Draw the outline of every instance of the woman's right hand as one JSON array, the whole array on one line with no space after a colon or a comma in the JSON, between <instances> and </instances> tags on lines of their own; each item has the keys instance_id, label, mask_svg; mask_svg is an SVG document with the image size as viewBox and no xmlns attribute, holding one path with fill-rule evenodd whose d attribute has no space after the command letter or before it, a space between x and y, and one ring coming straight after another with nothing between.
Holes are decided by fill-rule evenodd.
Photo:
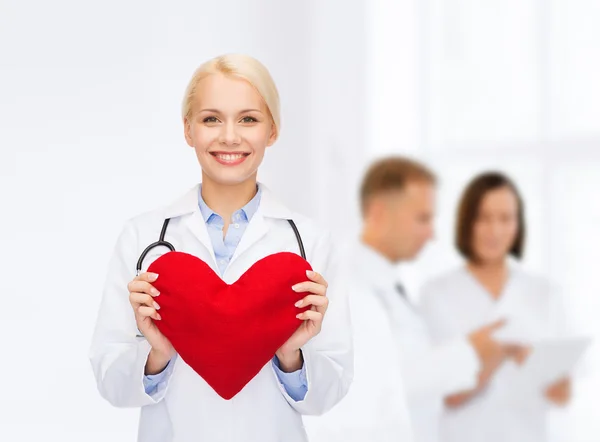
<instances>
[{"instance_id":1,"label":"woman's right hand","mask_svg":"<svg viewBox=\"0 0 600 442\"><path fill-rule=\"evenodd\" d=\"M160 331L154 322L156 320L161 320L159 312L160 307L155 298L159 297L159 291L150 284L158 278L157 274L145 272L135 277L128 285L130 303L134 311L137 327L152 347L146 365L146 374L155 374L161 372L166 366L171 358L175 355L175 351L171 343Z\"/></svg>"},{"instance_id":2,"label":"woman's right hand","mask_svg":"<svg viewBox=\"0 0 600 442\"><path fill-rule=\"evenodd\" d=\"M475 350L480 360L480 368L478 387L480 389L487 385L495 373L502 364L506 358L506 351L504 345L494 338L494 333L505 325L506 321L502 319L482 327L471 333L468 337L471 344Z\"/></svg>"},{"instance_id":3,"label":"woman's right hand","mask_svg":"<svg viewBox=\"0 0 600 442\"><path fill-rule=\"evenodd\" d=\"M477 354L480 364L480 370L478 375L477 384L472 390L457 393L445 397L445 405L449 408L457 408L462 406L468 402L481 392L488 384L494 375L506 358L506 351L504 345L497 341L493 336L496 331L504 326L506 321L502 319L482 327L474 331L468 335L468 339Z\"/></svg>"},{"instance_id":4,"label":"woman's right hand","mask_svg":"<svg viewBox=\"0 0 600 442\"><path fill-rule=\"evenodd\" d=\"M533 349L529 346L518 344L507 344L505 347L507 353L507 357L512 359L519 365L523 365L531 353Z\"/></svg>"}]
</instances>

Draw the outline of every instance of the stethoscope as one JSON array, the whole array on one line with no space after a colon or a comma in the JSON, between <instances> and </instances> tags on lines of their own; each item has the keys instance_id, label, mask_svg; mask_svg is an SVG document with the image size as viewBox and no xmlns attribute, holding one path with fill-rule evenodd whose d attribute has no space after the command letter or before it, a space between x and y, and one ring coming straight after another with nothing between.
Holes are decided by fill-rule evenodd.
<instances>
[{"instance_id":1,"label":"stethoscope","mask_svg":"<svg viewBox=\"0 0 600 442\"><path fill-rule=\"evenodd\" d=\"M164 222L161 231L160 235L159 240L147 246L141 254L137 262L136 271L136 276L139 276L142 266L143 261L149 252L153 249L157 247L165 247L169 249L169 251L175 251L175 247L169 242L164 239L169 222L171 218L167 218ZM299 247L302 258L306 259L305 251L301 237L299 232L293 220L289 219L288 218L288 222L292 228L295 234Z\"/></svg>"},{"instance_id":2,"label":"stethoscope","mask_svg":"<svg viewBox=\"0 0 600 442\"><path fill-rule=\"evenodd\" d=\"M136 269L136 276L139 276L142 267L143 261L149 252L156 247L165 247L169 249L169 251L174 252L175 248L172 244L164 239L170 218L166 218L163 224L160 235L159 240L147 246L141 254L137 262ZM293 220L287 219L288 222L294 231L298 244L302 258L306 259L305 251L300 234ZM143 334L139 330L135 337L140 338L144 338Z\"/></svg>"}]
</instances>

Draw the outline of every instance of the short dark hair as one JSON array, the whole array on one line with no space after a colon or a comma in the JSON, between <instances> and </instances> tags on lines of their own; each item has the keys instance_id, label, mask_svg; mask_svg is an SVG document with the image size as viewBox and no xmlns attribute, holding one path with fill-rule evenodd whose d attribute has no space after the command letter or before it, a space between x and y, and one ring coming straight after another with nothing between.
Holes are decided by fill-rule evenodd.
<instances>
[{"instance_id":1,"label":"short dark hair","mask_svg":"<svg viewBox=\"0 0 600 442\"><path fill-rule=\"evenodd\" d=\"M390 156L379 160L371 164L364 177L360 189L360 195L361 209L363 216L370 200L373 196L391 191L399 190L403 190L409 182L423 181L434 184L436 180L435 174L424 165L411 159L399 156Z\"/></svg>"},{"instance_id":2,"label":"short dark hair","mask_svg":"<svg viewBox=\"0 0 600 442\"><path fill-rule=\"evenodd\" d=\"M524 246L526 230L526 226L524 212L524 204L521 195L513 181L501 172L493 171L489 171L481 174L475 177L468 185L463 193L458 207L455 245L462 256L470 260L475 259L474 253L472 248L473 232L474 226L481 203L486 194L494 190L502 188L507 188L511 190L517 199L518 205L518 230L517 235L509 253L518 259L522 258L524 251Z\"/></svg>"}]
</instances>

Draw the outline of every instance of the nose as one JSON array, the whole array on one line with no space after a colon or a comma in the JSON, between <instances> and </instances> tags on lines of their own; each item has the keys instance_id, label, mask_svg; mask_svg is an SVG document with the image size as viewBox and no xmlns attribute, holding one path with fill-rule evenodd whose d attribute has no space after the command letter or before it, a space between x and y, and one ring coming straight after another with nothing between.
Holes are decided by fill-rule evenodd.
<instances>
[{"instance_id":1,"label":"nose","mask_svg":"<svg viewBox=\"0 0 600 442\"><path fill-rule=\"evenodd\" d=\"M229 123L222 126L222 130L219 138L219 142L224 145L231 146L240 144L241 141L236 129L235 124Z\"/></svg>"},{"instance_id":2,"label":"nose","mask_svg":"<svg viewBox=\"0 0 600 442\"><path fill-rule=\"evenodd\" d=\"M503 226L501 222L496 221L491 224L489 231L491 237L496 238L501 235L503 230Z\"/></svg>"}]
</instances>

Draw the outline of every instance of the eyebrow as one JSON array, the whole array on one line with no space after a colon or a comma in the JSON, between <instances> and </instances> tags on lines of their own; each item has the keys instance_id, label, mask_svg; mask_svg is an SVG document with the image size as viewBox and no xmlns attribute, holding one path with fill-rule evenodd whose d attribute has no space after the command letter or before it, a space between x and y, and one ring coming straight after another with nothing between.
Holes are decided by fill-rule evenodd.
<instances>
[{"instance_id":1,"label":"eyebrow","mask_svg":"<svg viewBox=\"0 0 600 442\"><path fill-rule=\"evenodd\" d=\"M257 112L261 113L263 112L258 109L245 109L239 112L240 113ZM220 113L220 111L216 109L202 109L198 112L205 112Z\"/></svg>"}]
</instances>

